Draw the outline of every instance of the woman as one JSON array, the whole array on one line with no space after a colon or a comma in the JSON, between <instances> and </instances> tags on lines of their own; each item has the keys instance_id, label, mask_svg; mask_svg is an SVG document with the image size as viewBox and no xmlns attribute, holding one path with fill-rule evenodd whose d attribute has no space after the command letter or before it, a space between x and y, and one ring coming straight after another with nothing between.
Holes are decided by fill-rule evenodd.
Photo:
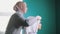
<instances>
[{"instance_id":1,"label":"woman","mask_svg":"<svg viewBox=\"0 0 60 34\"><path fill-rule=\"evenodd\" d=\"M20 2L17 2L13 8L14 11L15 9L16 13L13 14L10 19L7 27L6 30L5 34L19 34L17 31L19 30L20 32L19 28L21 28L29 26L29 24L28 24L26 19L24 18L23 14L25 14L27 10L27 6L25 2L24 2L18 1Z\"/></svg>"}]
</instances>

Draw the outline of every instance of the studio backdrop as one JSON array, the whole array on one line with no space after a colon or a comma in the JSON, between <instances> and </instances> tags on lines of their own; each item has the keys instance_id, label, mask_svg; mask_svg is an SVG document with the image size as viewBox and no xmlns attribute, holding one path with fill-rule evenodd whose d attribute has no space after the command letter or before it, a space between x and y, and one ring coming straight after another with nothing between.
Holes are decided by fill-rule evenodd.
<instances>
[{"instance_id":1,"label":"studio backdrop","mask_svg":"<svg viewBox=\"0 0 60 34\"><path fill-rule=\"evenodd\" d=\"M40 30L38 30L38 34L56 34L56 22L55 17L56 19L55 14L55 0L23 0L27 3L28 7L27 5L28 9L27 14L25 14L25 17L32 16L37 16L38 15L42 17L42 22L41 20L42 25L42 29Z\"/></svg>"}]
</instances>

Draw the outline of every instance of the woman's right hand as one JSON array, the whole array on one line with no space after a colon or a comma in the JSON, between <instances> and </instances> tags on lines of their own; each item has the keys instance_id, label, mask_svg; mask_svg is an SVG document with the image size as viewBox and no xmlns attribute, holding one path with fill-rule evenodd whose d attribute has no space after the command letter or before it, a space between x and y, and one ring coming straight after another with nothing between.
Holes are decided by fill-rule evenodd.
<instances>
[{"instance_id":1,"label":"woman's right hand","mask_svg":"<svg viewBox=\"0 0 60 34\"><path fill-rule=\"evenodd\" d=\"M42 28L42 24L38 24L38 29L41 29Z\"/></svg>"},{"instance_id":2,"label":"woman's right hand","mask_svg":"<svg viewBox=\"0 0 60 34\"><path fill-rule=\"evenodd\" d=\"M36 16L37 20L41 20L41 17L40 16Z\"/></svg>"}]
</instances>

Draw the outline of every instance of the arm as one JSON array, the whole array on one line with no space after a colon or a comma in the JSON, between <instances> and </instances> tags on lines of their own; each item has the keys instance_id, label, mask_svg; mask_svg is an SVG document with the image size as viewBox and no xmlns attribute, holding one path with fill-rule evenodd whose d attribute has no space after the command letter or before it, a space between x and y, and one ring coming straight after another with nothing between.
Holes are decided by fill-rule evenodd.
<instances>
[{"instance_id":1,"label":"arm","mask_svg":"<svg viewBox=\"0 0 60 34\"><path fill-rule=\"evenodd\" d=\"M20 16L16 15L15 18L15 27L18 28L21 26L25 27L29 26L27 22L27 20L26 20Z\"/></svg>"},{"instance_id":2,"label":"arm","mask_svg":"<svg viewBox=\"0 0 60 34\"><path fill-rule=\"evenodd\" d=\"M27 22L28 20L21 17L19 17L20 23L21 21L22 26L29 26L29 24Z\"/></svg>"}]
</instances>

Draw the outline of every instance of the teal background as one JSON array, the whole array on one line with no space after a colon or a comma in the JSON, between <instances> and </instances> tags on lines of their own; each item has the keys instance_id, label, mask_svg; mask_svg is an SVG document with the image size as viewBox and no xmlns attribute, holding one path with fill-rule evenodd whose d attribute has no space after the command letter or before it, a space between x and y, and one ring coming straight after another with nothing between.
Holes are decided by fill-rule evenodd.
<instances>
[{"instance_id":1,"label":"teal background","mask_svg":"<svg viewBox=\"0 0 60 34\"><path fill-rule=\"evenodd\" d=\"M24 0L25 3L26 1L28 8L28 10L26 14L25 13L25 17L31 16L35 16L40 15L42 18L42 23L41 21L42 25L42 29L40 30L38 30L38 34L56 34L56 22L55 18L56 20L55 13L56 15L55 10L55 0Z\"/></svg>"}]
</instances>

